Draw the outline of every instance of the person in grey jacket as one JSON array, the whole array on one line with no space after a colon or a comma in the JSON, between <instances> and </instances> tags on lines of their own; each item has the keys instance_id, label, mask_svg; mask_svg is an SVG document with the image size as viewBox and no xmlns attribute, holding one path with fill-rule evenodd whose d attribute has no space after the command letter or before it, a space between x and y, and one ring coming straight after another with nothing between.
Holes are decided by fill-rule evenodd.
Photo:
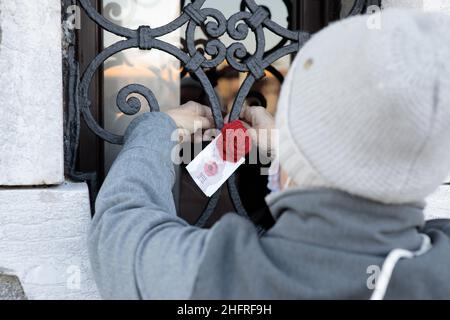
<instances>
[{"instance_id":1,"label":"person in grey jacket","mask_svg":"<svg viewBox=\"0 0 450 320\"><path fill-rule=\"evenodd\" d=\"M177 216L172 191L176 175L170 154L177 143L170 138L178 127L193 133L193 122L199 120L206 129L213 126L210 109L193 103L162 113L148 113L133 121L126 133L124 147L110 171L99 193L89 238L91 263L101 295L105 298L120 299L450 299L450 220L424 221L424 198L444 182L450 171L450 38L450 18L444 15L410 11L386 10L381 17L381 29L367 29L367 17L355 17L332 25L314 36L305 46L295 60L283 87L275 122L263 108L245 108L242 119L256 130L278 128L280 139L279 146L259 144L260 148L273 148L282 168L280 178L272 177L273 192L266 200L277 223L261 237L251 222L233 213L227 214L210 229L196 228Z\"/></svg>"}]
</instances>

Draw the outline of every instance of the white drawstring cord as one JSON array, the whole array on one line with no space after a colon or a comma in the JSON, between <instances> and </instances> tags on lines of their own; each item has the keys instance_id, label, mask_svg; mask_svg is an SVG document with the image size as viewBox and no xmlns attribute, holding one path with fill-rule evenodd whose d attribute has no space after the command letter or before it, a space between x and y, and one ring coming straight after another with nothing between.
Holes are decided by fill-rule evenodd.
<instances>
[{"instance_id":1,"label":"white drawstring cord","mask_svg":"<svg viewBox=\"0 0 450 320\"><path fill-rule=\"evenodd\" d=\"M428 235L422 234L421 235L423 239L421 247L416 251L412 252L408 250L402 249L395 249L390 252L384 262L379 276L376 281L375 288L370 300L383 300L385 296L393 271L398 261L403 258L407 258L410 259L424 254L430 250L432 246L431 244L431 240Z\"/></svg>"}]
</instances>

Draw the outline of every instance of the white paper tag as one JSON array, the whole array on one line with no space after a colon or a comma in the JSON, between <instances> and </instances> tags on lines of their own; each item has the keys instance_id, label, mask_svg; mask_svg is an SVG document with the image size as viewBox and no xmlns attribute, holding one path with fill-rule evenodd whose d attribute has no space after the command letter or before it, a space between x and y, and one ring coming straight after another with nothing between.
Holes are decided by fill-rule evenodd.
<instances>
[{"instance_id":1,"label":"white paper tag","mask_svg":"<svg viewBox=\"0 0 450 320\"><path fill-rule=\"evenodd\" d=\"M228 179L245 161L245 156L241 158L238 162L234 162L224 161L219 153L217 146L217 141L221 138L221 134L215 139L186 167L189 173L196 183L206 196L211 197Z\"/></svg>"}]
</instances>

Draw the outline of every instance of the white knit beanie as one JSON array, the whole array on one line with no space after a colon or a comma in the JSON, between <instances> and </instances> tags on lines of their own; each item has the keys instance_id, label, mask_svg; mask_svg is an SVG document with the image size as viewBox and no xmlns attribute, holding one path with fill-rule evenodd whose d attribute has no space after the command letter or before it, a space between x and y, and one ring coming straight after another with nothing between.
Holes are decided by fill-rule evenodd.
<instances>
[{"instance_id":1,"label":"white knit beanie","mask_svg":"<svg viewBox=\"0 0 450 320\"><path fill-rule=\"evenodd\" d=\"M329 187L385 203L407 203L421 201L441 184L450 172L450 17L439 13L429 13L413 10L387 9L381 15L381 29L368 29L366 16L353 17L334 24L315 35L303 48L294 62L283 86L277 113L277 126L280 130L279 158L281 166L298 185L304 187Z\"/></svg>"}]
</instances>

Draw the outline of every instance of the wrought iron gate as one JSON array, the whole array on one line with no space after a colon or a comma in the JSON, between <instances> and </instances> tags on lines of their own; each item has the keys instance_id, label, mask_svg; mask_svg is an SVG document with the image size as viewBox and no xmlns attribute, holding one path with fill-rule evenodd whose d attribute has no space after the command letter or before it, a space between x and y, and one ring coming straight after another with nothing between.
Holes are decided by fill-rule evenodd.
<instances>
[{"instance_id":1,"label":"wrought iron gate","mask_svg":"<svg viewBox=\"0 0 450 320\"><path fill-rule=\"evenodd\" d=\"M246 78L239 90L231 111L230 120L236 120L253 85L265 76L265 71L276 72L272 67L273 63L283 57L298 52L311 35L301 30L296 31L285 28L271 20L271 13L267 7L258 5L255 0L242 0L241 10L227 19L220 11L214 8L203 8L205 0L197 0L185 5L180 16L166 25L155 28L145 25L133 30L115 24L100 14L91 4L90 0L77 0L79 4L89 17L93 21L101 28L123 38L123 39L106 48L92 60L83 75L79 75L79 68L75 53L75 33L69 34L69 46L67 52L67 60L69 71L67 86L68 96L66 115L66 124L65 149L67 174L74 179L95 181L95 173L76 172L76 161L80 132L81 117L92 132L102 140L114 144L123 144L123 137L107 131L97 123L91 112L91 103L89 99L89 92L92 80L96 72L108 58L126 49L137 48L144 50L161 50L177 58L184 67L184 73L188 72L196 77L206 93L212 109L216 127L220 129L224 124L220 102L213 86L207 76L206 70L216 67L225 61L234 69L241 73L246 73ZM159 111L158 101L150 89L138 84L124 86L117 94L116 107L126 115L136 115L142 106L140 100L129 95L137 93L147 100L152 112ZM238 214L248 217L240 198L236 184L236 177L234 175L226 182L232 202ZM185 49L181 49L160 39L160 38L186 25ZM217 204L220 196L220 190L212 196L196 224L202 226L208 220ZM268 29L282 39L275 47L267 51L265 47L266 42L264 29ZM205 45L204 51L199 51L196 46L195 32L197 28L202 28L209 39ZM360 14L369 3L373 4L375 1L355 0L348 15ZM245 46L240 42L248 37L250 32L254 33L256 40L256 51L250 54ZM227 47L219 38L226 34L236 41ZM288 7L292 5L291 0L282 0ZM64 0L69 3L73 1Z\"/></svg>"}]
</instances>

